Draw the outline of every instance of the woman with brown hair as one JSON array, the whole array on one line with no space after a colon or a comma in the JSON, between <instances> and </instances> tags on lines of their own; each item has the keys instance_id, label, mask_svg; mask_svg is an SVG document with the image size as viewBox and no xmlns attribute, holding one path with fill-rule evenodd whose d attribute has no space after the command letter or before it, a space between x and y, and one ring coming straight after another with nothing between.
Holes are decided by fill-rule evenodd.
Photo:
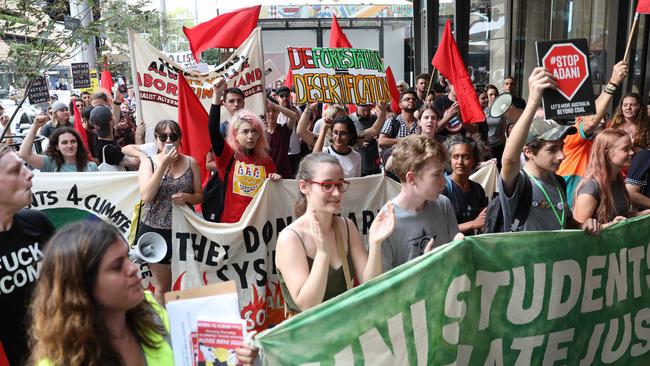
<instances>
[{"instance_id":1,"label":"woman with brown hair","mask_svg":"<svg viewBox=\"0 0 650 366\"><path fill-rule=\"evenodd\" d=\"M40 366L115 365L173 365L172 349L166 338L169 331L169 322L165 310L155 302L151 294L143 291L138 274L138 266L129 260L127 245L118 229L104 222L81 221L62 229L49 242L30 309L32 317L30 333L33 364Z\"/></svg>"},{"instance_id":2,"label":"woman with brown hair","mask_svg":"<svg viewBox=\"0 0 650 366\"><path fill-rule=\"evenodd\" d=\"M610 120L607 126L616 129L620 129L628 133L636 150L650 148L650 129L648 125L648 118L645 112L646 108L641 97L638 93L627 93L621 100L612 120Z\"/></svg>"},{"instance_id":3,"label":"woman with brown hair","mask_svg":"<svg viewBox=\"0 0 650 366\"><path fill-rule=\"evenodd\" d=\"M38 169L43 172L74 172L97 171L98 169L95 163L89 160L87 151L84 146L80 136L77 131L70 127L62 127L55 130L50 135L48 147L43 155L34 153L32 149L34 142L36 131L46 122L46 116L40 116L36 117L20 148L19 155L27 163L34 168Z\"/></svg>"},{"instance_id":4,"label":"woman with brown hair","mask_svg":"<svg viewBox=\"0 0 650 366\"><path fill-rule=\"evenodd\" d=\"M300 195L294 207L295 214L298 218L279 234L275 260L280 276L280 283L288 314L295 314L313 307L352 288L355 277L360 284L382 274L381 243L391 234L395 223L391 204L387 211L381 211L374 220L369 231L368 252L364 247L359 231L350 219L339 217L342 197L350 184L344 178L343 169L338 158L323 152L310 154L301 160L296 177L299 187Z\"/></svg>"},{"instance_id":5,"label":"woman with brown hair","mask_svg":"<svg viewBox=\"0 0 650 366\"><path fill-rule=\"evenodd\" d=\"M141 197L144 204L140 217L138 235L150 232L159 233L165 239L167 246L167 254L160 263L149 263L151 269L156 288L156 299L162 303L163 294L171 290L171 272L172 240L172 203L194 205L202 201L203 193L201 185L200 172L197 162L190 156L183 155L178 152L181 136L181 129L175 121L165 120L158 122L154 130L158 153L148 159L142 159L139 169L138 174Z\"/></svg>"}]
</instances>

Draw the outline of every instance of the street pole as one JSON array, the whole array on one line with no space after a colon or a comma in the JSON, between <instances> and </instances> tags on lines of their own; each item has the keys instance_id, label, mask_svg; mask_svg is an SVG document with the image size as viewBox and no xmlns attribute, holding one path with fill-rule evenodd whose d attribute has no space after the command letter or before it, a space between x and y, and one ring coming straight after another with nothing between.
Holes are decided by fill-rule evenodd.
<instances>
[{"instance_id":1,"label":"street pole","mask_svg":"<svg viewBox=\"0 0 650 366\"><path fill-rule=\"evenodd\" d=\"M70 15L75 18L80 20L80 26L83 27L88 26L93 20L92 8L89 5L88 0L69 0L70 10ZM75 62L88 62L90 70L96 68L96 57L95 38L93 35L88 43L82 44L80 53L74 56Z\"/></svg>"}]
</instances>

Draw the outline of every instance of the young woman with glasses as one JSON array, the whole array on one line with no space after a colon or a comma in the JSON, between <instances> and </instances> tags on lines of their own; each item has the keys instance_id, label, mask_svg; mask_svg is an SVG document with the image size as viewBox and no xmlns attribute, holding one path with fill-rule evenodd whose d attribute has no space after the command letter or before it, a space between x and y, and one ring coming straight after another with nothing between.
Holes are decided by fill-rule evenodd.
<instances>
[{"instance_id":1,"label":"young woman with glasses","mask_svg":"<svg viewBox=\"0 0 650 366\"><path fill-rule=\"evenodd\" d=\"M325 153L314 153L305 157L300 163L297 175L300 195L294 207L296 218L278 237L275 262L280 275L280 282L286 309L289 315L304 311L340 294L351 288L354 278L359 283L363 283L382 273L381 245L384 239L390 235L394 227L394 215L391 204L385 212L380 212L371 225L369 232L369 253L365 250L360 233L352 221L346 218L338 216L344 194L350 184L344 178L343 168L335 157Z\"/></svg>"},{"instance_id":2,"label":"young woman with glasses","mask_svg":"<svg viewBox=\"0 0 650 366\"><path fill-rule=\"evenodd\" d=\"M324 119L324 122L313 150L314 154L322 151L335 157L339 162L343 169L345 178L361 177L361 155L351 147L356 144L357 138L356 129L352 120L347 115L330 119ZM332 143L330 146L324 147L326 135L331 128Z\"/></svg>"},{"instance_id":3,"label":"young woman with glasses","mask_svg":"<svg viewBox=\"0 0 650 366\"><path fill-rule=\"evenodd\" d=\"M218 221L224 223L233 223L238 222L246 208L260 189L267 178L273 181L281 179L280 175L276 173L276 168L270 155L265 130L261 119L250 111L240 110L233 116L228 125L227 136L223 136L220 130L220 120L222 96L226 86L225 81L220 78L213 83L214 90L208 125L217 171L222 182L226 183L226 191L223 211Z\"/></svg>"},{"instance_id":4,"label":"young woman with glasses","mask_svg":"<svg viewBox=\"0 0 650 366\"><path fill-rule=\"evenodd\" d=\"M161 304L163 294L171 289L171 268L170 263L172 252L171 242L172 208L172 203L194 205L200 203L203 195L202 191L199 166L193 158L179 153L177 149L180 144L181 130L176 122L169 120L163 120L158 123L154 129L158 150L158 154L148 159L143 159L140 165L138 177L141 196L144 205L140 216L139 235L149 232L155 232L163 236L167 244L167 255L160 263L150 264L156 288L156 298Z\"/></svg>"}]
</instances>

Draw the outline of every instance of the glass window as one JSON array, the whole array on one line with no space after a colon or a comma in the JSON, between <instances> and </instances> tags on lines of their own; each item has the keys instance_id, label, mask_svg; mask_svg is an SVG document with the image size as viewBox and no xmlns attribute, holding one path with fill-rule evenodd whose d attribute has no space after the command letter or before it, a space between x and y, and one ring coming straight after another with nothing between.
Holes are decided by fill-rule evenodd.
<instances>
[{"instance_id":1,"label":"glass window","mask_svg":"<svg viewBox=\"0 0 650 366\"><path fill-rule=\"evenodd\" d=\"M491 84L499 85L505 76L506 52L506 19L505 14L506 0L471 0L470 8L469 35L467 66L470 77L473 83L480 86Z\"/></svg>"}]
</instances>

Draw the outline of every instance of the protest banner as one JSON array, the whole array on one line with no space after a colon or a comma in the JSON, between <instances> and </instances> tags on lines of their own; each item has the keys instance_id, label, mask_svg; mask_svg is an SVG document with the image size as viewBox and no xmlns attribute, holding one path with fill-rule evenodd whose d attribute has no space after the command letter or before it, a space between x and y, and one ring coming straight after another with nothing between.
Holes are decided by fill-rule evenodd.
<instances>
[{"instance_id":1,"label":"protest banner","mask_svg":"<svg viewBox=\"0 0 650 366\"><path fill-rule=\"evenodd\" d=\"M382 60L377 50L346 48L322 48L288 47L290 70L293 76L293 85L296 91L296 104L312 103L318 101L326 103L337 103L362 104L382 102L390 103L390 92Z\"/></svg>"},{"instance_id":2,"label":"protest banner","mask_svg":"<svg viewBox=\"0 0 650 366\"><path fill-rule=\"evenodd\" d=\"M557 89L544 89L542 102L545 112L545 118L563 118L595 114L595 103L591 78L588 43L586 39L569 39L571 40L548 41L536 41L538 64L544 67L557 79Z\"/></svg>"},{"instance_id":3,"label":"protest banner","mask_svg":"<svg viewBox=\"0 0 650 366\"><path fill-rule=\"evenodd\" d=\"M71 63L71 70L73 81L73 89L87 88L91 87L90 72L89 67L89 63L85 62L80 63Z\"/></svg>"},{"instance_id":4,"label":"protest banner","mask_svg":"<svg viewBox=\"0 0 650 366\"><path fill-rule=\"evenodd\" d=\"M600 365L604 364L647 365L650 361L650 283L647 277L650 273L649 216L622 222L595 236L575 230L480 235L445 245L335 298L296 316L256 337L264 365L524 365L535 364Z\"/></svg>"},{"instance_id":5,"label":"protest banner","mask_svg":"<svg viewBox=\"0 0 650 366\"><path fill-rule=\"evenodd\" d=\"M177 120L178 116L177 106L178 102L178 74L181 72L207 111L210 109L213 93L212 82L220 77L226 77L228 87L237 87L243 91L245 98L245 108L259 115L264 115L266 103L264 75L264 62L261 44L261 35L258 27L248 38L224 63L213 68L207 73L200 73L187 70L129 29L129 36L134 74L134 91L139 95L135 98L141 103L138 108L147 126L147 141L153 140L153 129L158 121L168 119ZM222 121L230 118L226 110L222 108Z\"/></svg>"},{"instance_id":6,"label":"protest banner","mask_svg":"<svg viewBox=\"0 0 650 366\"><path fill-rule=\"evenodd\" d=\"M34 78L30 86L28 93L28 99L30 104L35 105L33 104L45 103L49 102L49 97L48 84L46 79L42 76L37 76L39 77Z\"/></svg>"},{"instance_id":7,"label":"protest banner","mask_svg":"<svg viewBox=\"0 0 650 366\"><path fill-rule=\"evenodd\" d=\"M82 173L36 173L33 179L31 208L43 211L57 228L82 219L95 220L100 219L114 224L126 238L130 229L135 205L140 199L139 189L136 172L130 173L84 172Z\"/></svg>"},{"instance_id":8,"label":"protest banner","mask_svg":"<svg viewBox=\"0 0 650 366\"><path fill-rule=\"evenodd\" d=\"M174 206L172 218L173 247L178 249L172 254L172 276L173 290L181 290L229 280L235 281L238 289L241 316L246 321L248 330L260 330L284 320L283 301L274 261L276 240L279 232L294 220L292 207L298 195L297 182L293 180L283 180L276 182L266 182L243 214L240 222L233 224L212 223L203 220L186 207ZM364 238L377 212L385 203L399 192L399 184L381 175L350 179L351 184L342 203L342 215L354 221Z\"/></svg>"}]
</instances>

